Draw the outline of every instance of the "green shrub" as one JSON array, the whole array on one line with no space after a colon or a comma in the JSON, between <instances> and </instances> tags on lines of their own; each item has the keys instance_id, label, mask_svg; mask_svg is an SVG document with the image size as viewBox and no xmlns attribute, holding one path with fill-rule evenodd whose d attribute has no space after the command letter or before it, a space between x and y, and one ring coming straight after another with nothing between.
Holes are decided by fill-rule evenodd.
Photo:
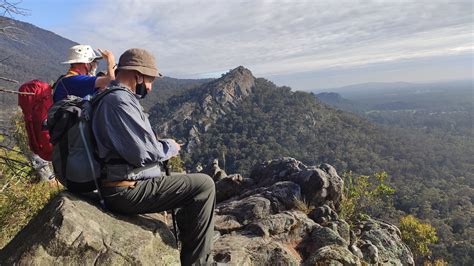
<instances>
[{"instance_id":1,"label":"green shrub","mask_svg":"<svg viewBox=\"0 0 474 266\"><path fill-rule=\"evenodd\" d=\"M416 259L420 259L424 256L430 255L431 251L428 246L433 243L438 241L435 228L428 223L423 223L415 217L411 215L401 217L399 227L403 241L408 245L414 254Z\"/></svg>"},{"instance_id":2,"label":"green shrub","mask_svg":"<svg viewBox=\"0 0 474 266\"><path fill-rule=\"evenodd\" d=\"M15 143L15 147L8 147L9 145L2 145L0 149L1 162L0 163L0 248L3 248L44 206L55 193L59 192L58 188L54 188L47 182L39 182L39 181L26 154L30 154L23 120L20 112L13 116L12 120L13 130L9 132L9 136L1 136L1 142L6 141Z\"/></svg>"},{"instance_id":3,"label":"green shrub","mask_svg":"<svg viewBox=\"0 0 474 266\"><path fill-rule=\"evenodd\" d=\"M169 158L168 166L171 172L183 172L184 170L184 164L179 155L174 157L173 156L170 160Z\"/></svg>"},{"instance_id":4,"label":"green shrub","mask_svg":"<svg viewBox=\"0 0 474 266\"><path fill-rule=\"evenodd\" d=\"M388 173L382 172L376 173L370 176L361 175L363 176L354 177L352 173L350 172L343 175L344 183L343 194L343 198L340 205L340 217L350 222L354 221L366 215L372 215L377 216L377 214L385 209L392 207L392 196L395 191L393 188L384 183Z\"/></svg>"},{"instance_id":5,"label":"green shrub","mask_svg":"<svg viewBox=\"0 0 474 266\"><path fill-rule=\"evenodd\" d=\"M293 201L295 205L296 209L308 215L309 213L315 209L315 206L310 204L310 203L303 198L299 198L295 196L294 195Z\"/></svg>"},{"instance_id":6,"label":"green shrub","mask_svg":"<svg viewBox=\"0 0 474 266\"><path fill-rule=\"evenodd\" d=\"M32 183L28 182L19 182L12 184L0 194L0 248L3 248L44 206L49 200L53 196L58 192L58 188L51 188L47 182Z\"/></svg>"}]
</instances>

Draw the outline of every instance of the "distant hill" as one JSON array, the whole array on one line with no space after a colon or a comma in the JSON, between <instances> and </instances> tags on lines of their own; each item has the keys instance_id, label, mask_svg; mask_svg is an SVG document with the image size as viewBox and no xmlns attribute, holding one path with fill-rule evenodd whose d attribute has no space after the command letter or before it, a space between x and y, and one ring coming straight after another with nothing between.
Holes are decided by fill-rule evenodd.
<instances>
[{"instance_id":1,"label":"distant hill","mask_svg":"<svg viewBox=\"0 0 474 266\"><path fill-rule=\"evenodd\" d=\"M66 58L69 48L77 43L64 38L52 32L42 29L31 24L0 16L0 24L17 28L15 39L9 38L4 34L0 34L0 76L16 80L22 83L29 80L36 79L44 80L48 82L56 79L67 70L67 66L60 64ZM5 107L17 105L17 96L10 95L3 95L0 99ZM20 85L7 82L0 81L0 87L17 90Z\"/></svg>"},{"instance_id":2,"label":"distant hill","mask_svg":"<svg viewBox=\"0 0 474 266\"><path fill-rule=\"evenodd\" d=\"M150 117L159 136L170 136L180 139L186 144L184 147L190 157L187 163L191 169L195 163L206 164L211 157L225 158L227 171L245 173L255 162L283 156L292 156L311 164L327 162L362 172L365 167L354 161L350 162L343 158L349 155L348 146L341 144L356 142L358 137L372 136L376 130L374 126L354 115L337 111L318 102L312 94L303 92L292 92L289 87L278 87L267 80L255 78L249 70L239 66L220 78L188 91L177 97L172 97L165 103L158 104L150 110Z\"/></svg>"},{"instance_id":3,"label":"distant hill","mask_svg":"<svg viewBox=\"0 0 474 266\"><path fill-rule=\"evenodd\" d=\"M324 91L335 92L345 95L349 93L353 93L372 92L376 90L382 91L387 90L396 90L413 88L417 84L405 82L368 82L370 83L365 83L349 85L341 87L322 89L314 90L315 93L324 92Z\"/></svg>"},{"instance_id":4,"label":"distant hill","mask_svg":"<svg viewBox=\"0 0 474 266\"><path fill-rule=\"evenodd\" d=\"M427 133L435 131L442 135L448 133L456 135L469 136L473 137L472 124L472 118L474 114L473 96L474 88L473 82L469 80L457 81L419 84L409 83L375 83L361 84L331 89L338 92L316 94L320 100L336 108L346 111L358 113L373 122L390 126L423 130Z\"/></svg>"},{"instance_id":5,"label":"distant hill","mask_svg":"<svg viewBox=\"0 0 474 266\"><path fill-rule=\"evenodd\" d=\"M0 71L0 75L5 76L23 82L33 79L41 79L47 81L54 80L66 70L68 67L59 63L65 60L68 53L68 48L78 43L62 37L52 32L40 28L28 23L22 22L4 17L0 17L0 23L4 25L9 25L19 29L17 36L17 41L0 34Z\"/></svg>"},{"instance_id":6,"label":"distant hill","mask_svg":"<svg viewBox=\"0 0 474 266\"><path fill-rule=\"evenodd\" d=\"M392 99L395 97L405 97L406 95L421 96L426 94L439 93L450 91L460 91L464 92L473 91L474 87L474 80L459 80L455 81L450 81L426 83L391 82L377 82L358 84L335 88L313 90L314 93L331 92L339 93L343 97L350 100L365 100L369 101L373 99L379 100L382 97L388 97Z\"/></svg>"},{"instance_id":7,"label":"distant hill","mask_svg":"<svg viewBox=\"0 0 474 266\"><path fill-rule=\"evenodd\" d=\"M321 93L316 94L316 98L325 103L337 109L338 109L350 112L355 112L357 113L365 111L368 107L364 105L357 102L346 99L342 97L339 93L331 92L323 92Z\"/></svg>"}]
</instances>

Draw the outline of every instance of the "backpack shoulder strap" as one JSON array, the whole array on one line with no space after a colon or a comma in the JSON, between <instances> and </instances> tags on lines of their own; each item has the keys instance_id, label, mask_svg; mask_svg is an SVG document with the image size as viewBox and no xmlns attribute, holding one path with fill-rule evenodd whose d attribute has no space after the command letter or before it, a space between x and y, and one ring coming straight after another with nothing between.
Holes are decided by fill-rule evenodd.
<instances>
[{"instance_id":1,"label":"backpack shoulder strap","mask_svg":"<svg viewBox=\"0 0 474 266\"><path fill-rule=\"evenodd\" d=\"M120 90L125 91L127 90L123 88L109 88L111 89L107 89L93 97L91 103L93 106L97 104L101 99L110 93L116 91Z\"/></svg>"},{"instance_id":2,"label":"backpack shoulder strap","mask_svg":"<svg viewBox=\"0 0 474 266\"><path fill-rule=\"evenodd\" d=\"M62 82L64 78L67 78L73 76L79 75L79 73L69 70L68 73L65 74L60 76L56 81L57 82L54 82L52 86L53 94L54 95L56 88L59 83L62 83L65 89L67 90L63 82Z\"/></svg>"},{"instance_id":3,"label":"backpack shoulder strap","mask_svg":"<svg viewBox=\"0 0 474 266\"><path fill-rule=\"evenodd\" d=\"M51 86L53 90L53 95L55 91L58 83L61 81L62 81L62 79L67 75L61 75L53 84L52 86Z\"/></svg>"}]
</instances>

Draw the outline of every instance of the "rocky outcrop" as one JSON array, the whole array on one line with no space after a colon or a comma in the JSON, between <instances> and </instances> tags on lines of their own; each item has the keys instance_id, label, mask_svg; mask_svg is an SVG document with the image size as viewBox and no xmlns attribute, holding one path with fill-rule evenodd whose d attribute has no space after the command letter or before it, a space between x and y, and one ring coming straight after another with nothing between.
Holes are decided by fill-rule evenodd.
<instances>
[{"instance_id":1,"label":"rocky outcrop","mask_svg":"<svg viewBox=\"0 0 474 266\"><path fill-rule=\"evenodd\" d=\"M222 235L215 244L213 253L215 261L235 265L359 265L365 263L374 264L413 265L413 255L401 240L399 231L395 226L372 219L359 222L353 231L346 221L339 219L337 213L342 195L343 181L332 166L325 164L318 167L308 166L292 158L283 158L262 163L254 167L249 178L234 175L216 182L218 204L216 210L216 228Z\"/></svg>"},{"instance_id":2,"label":"rocky outcrop","mask_svg":"<svg viewBox=\"0 0 474 266\"><path fill-rule=\"evenodd\" d=\"M219 202L229 199L238 195L244 190L249 188L254 185L254 180L250 178L245 178L238 174L233 174L216 182L216 201Z\"/></svg>"},{"instance_id":3,"label":"rocky outcrop","mask_svg":"<svg viewBox=\"0 0 474 266\"><path fill-rule=\"evenodd\" d=\"M23 265L129 265L179 265L179 253L175 246L174 238L160 215L121 216L102 211L99 207L83 198L79 198L67 192L62 192L47 205L0 253L0 265L18 264Z\"/></svg>"},{"instance_id":4,"label":"rocky outcrop","mask_svg":"<svg viewBox=\"0 0 474 266\"><path fill-rule=\"evenodd\" d=\"M234 107L241 101L250 94L255 86L255 79L250 71L242 66L239 66L228 73L214 83L212 85L210 89L210 95L220 106L225 108Z\"/></svg>"},{"instance_id":5,"label":"rocky outcrop","mask_svg":"<svg viewBox=\"0 0 474 266\"><path fill-rule=\"evenodd\" d=\"M256 181L258 185L263 186L280 181L290 181L295 183L300 186L303 197L307 202L314 206L328 205L334 209L338 209L342 194L343 183L341 178L337 174L336 170L331 165L323 164L319 167L307 166L292 158L284 158L280 160L275 160L263 163L255 167L252 171L250 177Z\"/></svg>"},{"instance_id":6,"label":"rocky outcrop","mask_svg":"<svg viewBox=\"0 0 474 266\"><path fill-rule=\"evenodd\" d=\"M159 136L169 136L172 130L175 137L178 136L182 139L187 139L183 148L190 153L201 144L200 134L205 132L221 117L227 113L230 109L235 107L251 94L255 87L255 78L249 70L240 66L231 70L220 78L189 91L184 95L179 96L169 99L169 106L172 110L160 110L164 106L156 106L150 111L157 114L152 117L152 123L157 125L155 129Z\"/></svg>"},{"instance_id":7,"label":"rocky outcrop","mask_svg":"<svg viewBox=\"0 0 474 266\"><path fill-rule=\"evenodd\" d=\"M201 171L199 172L206 174L210 176L214 181L215 182L219 181L225 177L227 177L227 175L225 171L219 167L219 163L218 159L215 159L211 162Z\"/></svg>"},{"instance_id":8,"label":"rocky outcrop","mask_svg":"<svg viewBox=\"0 0 474 266\"><path fill-rule=\"evenodd\" d=\"M343 181L331 165L307 166L292 158L283 158L256 165L248 179L238 175L229 175L216 182L217 198L215 228L221 235L214 244L213 257L217 263L227 263L234 265L413 265L413 255L401 240L399 228L387 223L368 218L351 226L336 214L341 200ZM172 235L160 215L143 215L128 217L107 213L85 199L63 192L45 207L0 253L1 264L92 264L121 265L125 264L154 265L171 265L179 263L179 255Z\"/></svg>"}]
</instances>

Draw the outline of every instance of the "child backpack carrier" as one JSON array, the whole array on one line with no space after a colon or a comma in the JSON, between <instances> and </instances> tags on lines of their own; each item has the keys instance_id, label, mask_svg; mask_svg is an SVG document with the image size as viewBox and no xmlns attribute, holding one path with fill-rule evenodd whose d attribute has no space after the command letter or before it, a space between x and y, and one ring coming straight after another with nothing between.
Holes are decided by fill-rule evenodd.
<instances>
[{"instance_id":1,"label":"child backpack carrier","mask_svg":"<svg viewBox=\"0 0 474 266\"><path fill-rule=\"evenodd\" d=\"M47 121L52 144L53 144L52 160L53 168L57 178L69 191L81 193L90 192L95 190L99 190L98 181L101 175L101 164L96 154L96 144L92 131L91 121L94 107L104 96L113 91L122 89L116 89L110 89L98 94L92 98L89 95L84 98L70 95L64 99L57 102L49 109Z\"/></svg>"},{"instance_id":2,"label":"child backpack carrier","mask_svg":"<svg viewBox=\"0 0 474 266\"><path fill-rule=\"evenodd\" d=\"M53 104L52 93L52 88L48 83L38 80L33 80L23 84L19 89L20 94L18 96L18 104L21 108L24 116L25 125L27 133L29 146L32 152L36 154L44 160L51 161L52 147L49 134L46 125L47 114L48 110Z\"/></svg>"}]
</instances>

